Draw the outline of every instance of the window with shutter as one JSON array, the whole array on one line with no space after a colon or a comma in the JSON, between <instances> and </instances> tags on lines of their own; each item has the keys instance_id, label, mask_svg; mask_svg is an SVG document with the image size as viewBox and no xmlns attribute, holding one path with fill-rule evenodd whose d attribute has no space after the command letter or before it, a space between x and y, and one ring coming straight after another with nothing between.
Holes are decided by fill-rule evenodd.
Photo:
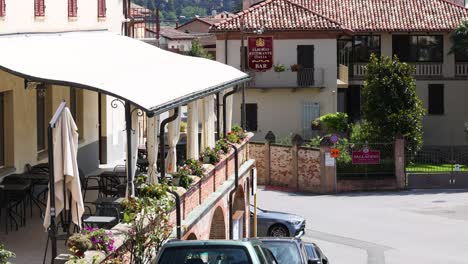
<instances>
[{"instance_id":1,"label":"window with shutter","mask_svg":"<svg viewBox=\"0 0 468 264\"><path fill-rule=\"evenodd\" d=\"M35 3L35 16L39 16L40 17L45 16L45 0L35 0L34 5Z\"/></svg>"},{"instance_id":2,"label":"window with shutter","mask_svg":"<svg viewBox=\"0 0 468 264\"><path fill-rule=\"evenodd\" d=\"M6 9L5 0L0 0L0 17L4 17L6 12Z\"/></svg>"},{"instance_id":3,"label":"window with shutter","mask_svg":"<svg viewBox=\"0 0 468 264\"><path fill-rule=\"evenodd\" d=\"M79 0L68 0L68 16L71 17L77 17L77 11L78 7L77 6L77 1Z\"/></svg>"},{"instance_id":4,"label":"window with shutter","mask_svg":"<svg viewBox=\"0 0 468 264\"><path fill-rule=\"evenodd\" d=\"M102 17L100 18L106 17L106 0L98 0L98 17Z\"/></svg>"}]
</instances>

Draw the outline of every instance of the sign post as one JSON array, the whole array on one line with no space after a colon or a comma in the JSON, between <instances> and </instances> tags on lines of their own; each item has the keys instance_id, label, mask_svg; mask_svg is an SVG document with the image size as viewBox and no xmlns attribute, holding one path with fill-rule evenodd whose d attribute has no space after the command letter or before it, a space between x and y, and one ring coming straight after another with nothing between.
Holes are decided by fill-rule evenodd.
<instances>
[{"instance_id":1,"label":"sign post","mask_svg":"<svg viewBox=\"0 0 468 264\"><path fill-rule=\"evenodd\" d=\"M261 72L266 71L272 68L273 64L273 37L257 36L259 37L248 37L248 64L250 69L255 71L259 71Z\"/></svg>"},{"instance_id":2,"label":"sign post","mask_svg":"<svg viewBox=\"0 0 468 264\"><path fill-rule=\"evenodd\" d=\"M253 236L256 237L257 237L257 170L258 169L254 168L252 170L252 194L254 197L254 214L253 221L254 219L253 228Z\"/></svg>"}]
</instances>

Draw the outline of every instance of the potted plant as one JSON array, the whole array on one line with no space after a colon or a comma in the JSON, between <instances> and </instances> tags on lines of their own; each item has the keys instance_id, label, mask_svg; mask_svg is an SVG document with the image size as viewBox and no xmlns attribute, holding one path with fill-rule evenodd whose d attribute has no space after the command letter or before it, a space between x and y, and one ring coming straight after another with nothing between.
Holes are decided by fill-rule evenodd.
<instances>
[{"instance_id":1,"label":"potted plant","mask_svg":"<svg viewBox=\"0 0 468 264\"><path fill-rule=\"evenodd\" d=\"M92 248L92 243L88 236L84 234L79 233L75 233L77 234L74 234L69 238L67 243L69 250L75 257L82 258L84 257L84 253Z\"/></svg>"},{"instance_id":2,"label":"potted plant","mask_svg":"<svg viewBox=\"0 0 468 264\"><path fill-rule=\"evenodd\" d=\"M228 154L230 149L230 147L226 139L221 139L216 142L216 146L215 149L220 150L224 153L222 154Z\"/></svg>"},{"instance_id":3,"label":"potted plant","mask_svg":"<svg viewBox=\"0 0 468 264\"><path fill-rule=\"evenodd\" d=\"M215 165L220 161L221 157L220 158L221 151L215 150L217 149L207 147L200 155L200 160L207 164L210 164Z\"/></svg>"},{"instance_id":4,"label":"potted plant","mask_svg":"<svg viewBox=\"0 0 468 264\"><path fill-rule=\"evenodd\" d=\"M247 136L247 135L244 129L239 125L234 125L233 127L232 125L231 131L237 134L237 135L240 140L244 140Z\"/></svg>"},{"instance_id":5,"label":"potted plant","mask_svg":"<svg viewBox=\"0 0 468 264\"><path fill-rule=\"evenodd\" d=\"M240 140L237 134L237 133L230 131L232 132L228 132L227 137L227 141L231 142L229 143L233 143L235 144L240 143Z\"/></svg>"},{"instance_id":6,"label":"potted plant","mask_svg":"<svg viewBox=\"0 0 468 264\"><path fill-rule=\"evenodd\" d=\"M274 71L277 72L284 72L286 69L284 65L282 64L275 64L274 67Z\"/></svg>"},{"instance_id":7,"label":"potted plant","mask_svg":"<svg viewBox=\"0 0 468 264\"><path fill-rule=\"evenodd\" d=\"M176 172L172 174L172 182L174 186L179 186L183 187L187 189L189 186L191 182L187 186L187 182L189 182L187 179L191 172L191 169L186 165L182 166L179 166Z\"/></svg>"},{"instance_id":8,"label":"potted plant","mask_svg":"<svg viewBox=\"0 0 468 264\"><path fill-rule=\"evenodd\" d=\"M204 169L201 162L198 160L193 159L189 159L185 161L185 165L187 165L191 170L191 175L195 175L201 178L202 177L204 176Z\"/></svg>"},{"instance_id":9,"label":"potted plant","mask_svg":"<svg viewBox=\"0 0 468 264\"><path fill-rule=\"evenodd\" d=\"M290 68L292 72L296 72L300 71L302 67L301 66L300 64L292 64L290 67Z\"/></svg>"},{"instance_id":10,"label":"potted plant","mask_svg":"<svg viewBox=\"0 0 468 264\"><path fill-rule=\"evenodd\" d=\"M96 250L100 250L105 252L108 253L113 251L114 249L114 240L112 237L112 233L111 231L107 231L101 228L99 228L85 227L84 232L84 233L92 243L92 248Z\"/></svg>"},{"instance_id":11,"label":"potted plant","mask_svg":"<svg viewBox=\"0 0 468 264\"><path fill-rule=\"evenodd\" d=\"M8 261L10 258L14 258L17 256L14 253L4 248L3 244L0 244L0 263L10 264L10 262Z\"/></svg>"}]
</instances>

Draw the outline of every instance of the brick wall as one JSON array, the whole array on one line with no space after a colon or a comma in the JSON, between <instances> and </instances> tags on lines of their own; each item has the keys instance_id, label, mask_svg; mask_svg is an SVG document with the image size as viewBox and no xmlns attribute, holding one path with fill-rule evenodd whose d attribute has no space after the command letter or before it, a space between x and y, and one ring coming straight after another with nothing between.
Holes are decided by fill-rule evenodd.
<instances>
[{"instance_id":1,"label":"brick wall","mask_svg":"<svg viewBox=\"0 0 468 264\"><path fill-rule=\"evenodd\" d=\"M268 183L268 176L265 165L266 161L266 155L267 155L264 143L251 143L253 142L249 143L249 154L251 159L255 159L256 161L257 175L257 183L260 185L264 185Z\"/></svg>"},{"instance_id":2,"label":"brick wall","mask_svg":"<svg viewBox=\"0 0 468 264\"><path fill-rule=\"evenodd\" d=\"M321 183L320 176L320 151L313 149L302 147L300 147L298 151L298 170L299 190L309 192L320 192L321 188L320 183Z\"/></svg>"},{"instance_id":3,"label":"brick wall","mask_svg":"<svg viewBox=\"0 0 468 264\"><path fill-rule=\"evenodd\" d=\"M270 150L270 155L271 159L270 166L270 172L271 174L270 176L271 180L269 184L277 186L288 186L293 178L293 168L292 164L293 160L292 151L290 146L271 145Z\"/></svg>"}]
</instances>

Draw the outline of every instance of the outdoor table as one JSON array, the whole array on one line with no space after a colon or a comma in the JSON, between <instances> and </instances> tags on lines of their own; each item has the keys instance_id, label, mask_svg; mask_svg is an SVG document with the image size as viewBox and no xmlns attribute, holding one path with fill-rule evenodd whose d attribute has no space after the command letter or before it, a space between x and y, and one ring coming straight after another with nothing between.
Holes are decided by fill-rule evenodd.
<instances>
[{"instance_id":1,"label":"outdoor table","mask_svg":"<svg viewBox=\"0 0 468 264\"><path fill-rule=\"evenodd\" d=\"M83 223L89 226L96 225L99 227L105 226L106 227L110 227L110 224L116 221L116 217L100 216L90 216L83 220Z\"/></svg>"},{"instance_id":2,"label":"outdoor table","mask_svg":"<svg viewBox=\"0 0 468 264\"><path fill-rule=\"evenodd\" d=\"M39 193L36 197L34 194L34 190L36 186L41 185L48 185L49 179L49 175L44 173L36 173L26 172L18 176L24 179L32 181L31 182L30 194L31 200L38 208L40 212L40 215L42 215L42 210L41 206L47 207L45 203L39 199ZM30 209L31 210L30 214L32 215L32 205Z\"/></svg>"},{"instance_id":3,"label":"outdoor table","mask_svg":"<svg viewBox=\"0 0 468 264\"><path fill-rule=\"evenodd\" d=\"M104 209L110 209L114 210L117 214L117 220L120 220L120 217L122 209L121 203L124 201L124 197L102 197L97 199L92 203L95 204L97 208Z\"/></svg>"}]
</instances>

